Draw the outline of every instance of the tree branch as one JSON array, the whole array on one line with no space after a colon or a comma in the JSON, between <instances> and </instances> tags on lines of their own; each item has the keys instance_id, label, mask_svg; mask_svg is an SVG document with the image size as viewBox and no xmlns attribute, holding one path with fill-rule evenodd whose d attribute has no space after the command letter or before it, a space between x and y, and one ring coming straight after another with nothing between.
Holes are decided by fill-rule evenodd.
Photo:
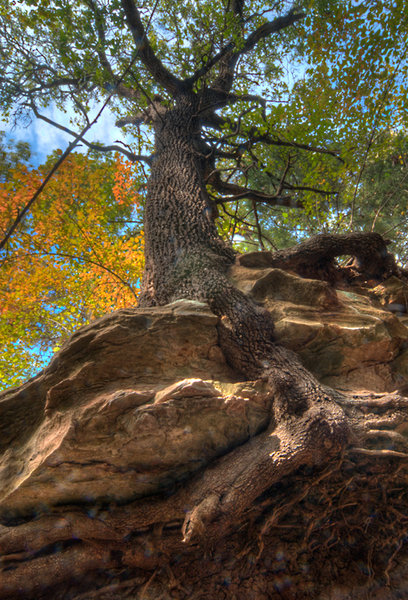
<instances>
[{"instance_id":1,"label":"tree branch","mask_svg":"<svg viewBox=\"0 0 408 600\"><path fill-rule=\"evenodd\" d=\"M173 95L177 94L183 86L183 82L173 75L162 63L153 50L146 36L146 32L142 23L139 12L132 0L121 0L122 7L125 13L127 24L129 29L132 34L139 57L156 82L164 87L169 93Z\"/></svg>"},{"instance_id":2,"label":"tree branch","mask_svg":"<svg viewBox=\"0 0 408 600\"><path fill-rule=\"evenodd\" d=\"M18 226L30 209L56 171L82 139L93 123L87 126L68 146L64 153L60 157L30 199L20 212L20 209L16 217L0 242L0 251L4 248Z\"/></svg>"},{"instance_id":3,"label":"tree branch","mask_svg":"<svg viewBox=\"0 0 408 600\"><path fill-rule=\"evenodd\" d=\"M248 36L242 49L237 52L232 59L235 59L235 56L240 56L252 50L259 41L292 25L306 16L306 13L296 13L293 9L286 15L278 17L272 21L262 25L251 34Z\"/></svg>"},{"instance_id":4,"label":"tree branch","mask_svg":"<svg viewBox=\"0 0 408 600\"><path fill-rule=\"evenodd\" d=\"M136 125L140 125L148 121L149 120L149 116L142 112L139 112L139 113L118 119L115 124L119 127L123 127L123 126L131 124Z\"/></svg>"},{"instance_id":5,"label":"tree branch","mask_svg":"<svg viewBox=\"0 0 408 600\"><path fill-rule=\"evenodd\" d=\"M259 41L292 25L306 16L305 13L296 13L292 10L286 15L278 17L272 21L263 24L247 37L241 49L234 52L235 42L231 40L213 57L190 77L185 79L183 83L190 87L197 81L206 75L214 66L223 61L221 66L219 75L209 90L209 92L227 92L231 89L233 78L233 71L240 56L247 53L253 49ZM239 0L232 0L236 5Z\"/></svg>"},{"instance_id":6,"label":"tree branch","mask_svg":"<svg viewBox=\"0 0 408 600\"><path fill-rule=\"evenodd\" d=\"M231 11L241 22L241 24L244 20L244 18L243 13L245 5L245 0L228 0L227 4L226 11L227 12Z\"/></svg>"},{"instance_id":7,"label":"tree branch","mask_svg":"<svg viewBox=\"0 0 408 600\"><path fill-rule=\"evenodd\" d=\"M285 182L285 188L291 191L309 191L318 194L326 196L334 195L338 194L338 191L332 190L324 190L317 188L316 188L309 186L300 186L291 184L287 182Z\"/></svg>"},{"instance_id":8,"label":"tree branch","mask_svg":"<svg viewBox=\"0 0 408 600\"><path fill-rule=\"evenodd\" d=\"M93 0L86 0L86 3L92 11L94 15L94 21L99 43L97 50L99 61L103 69L108 73L115 85L117 94L126 98L133 99L139 98L140 94L137 90L130 88L119 81L119 77L116 76L108 59L104 48L106 44L106 39L104 27L104 21L98 7Z\"/></svg>"},{"instance_id":9,"label":"tree branch","mask_svg":"<svg viewBox=\"0 0 408 600\"><path fill-rule=\"evenodd\" d=\"M268 134L260 136L256 136L250 137L251 144L255 144L259 142L269 145L282 146L287 147L291 147L313 152L331 155L342 163L346 162L339 156L339 151L326 149L319 147L311 146L307 144L298 143L293 141L289 141L283 140L277 137L273 138Z\"/></svg>"},{"instance_id":10,"label":"tree branch","mask_svg":"<svg viewBox=\"0 0 408 600\"><path fill-rule=\"evenodd\" d=\"M74 86L79 87L91 81L89 77L80 78L64 77L57 77L51 81L45 82L36 77L37 86L26 90L23 85L17 83L3 76L4 77L0 77L0 84L8 85L15 90L15 95L19 96L30 97L45 90L50 90L56 88L61 88L64 86ZM88 90L91 91L96 87L92 85Z\"/></svg>"},{"instance_id":11,"label":"tree branch","mask_svg":"<svg viewBox=\"0 0 408 600\"><path fill-rule=\"evenodd\" d=\"M131 162L143 161L150 165L151 163L151 157L144 155L137 155L122 147L114 144L112 145L106 146L91 142L89 142L82 137L81 143L93 150L105 152L110 152L114 151L119 152L126 156ZM31 106L34 113L37 118L57 128L74 137L78 134L64 126L39 113L35 105L33 103Z\"/></svg>"},{"instance_id":12,"label":"tree branch","mask_svg":"<svg viewBox=\"0 0 408 600\"><path fill-rule=\"evenodd\" d=\"M221 194L231 194L231 196L219 199L216 203L220 203L229 202L245 198L265 203L271 206L282 206L298 208L302 208L304 203L291 197L274 194L269 194L255 190L250 189L233 183L223 181L217 171L214 171L210 176L207 182Z\"/></svg>"},{"instance_id":13,"label":"tree branch","mask_svg":"<svg viewBox=\"0 0 408 600\"><path fill-rule=\"evenodd\" d=\"M255 199L252 199L252 204L254 215L256 227L257 232L260 245L262 250L266 249L265 248L262 237L262 232L259 220L259 218L257 210L257 204Z\"/></svg>"},{"instance_id":14,"label":"tree branch","mask_svg":"<svg viewBox=\"0 0 408 600\"><path fill-rule=\"evenodd\" d=\"M249 132L241 131L241 118L250 111L247 109L241 113L238 121L232 121L228 117L223 117L207 109L207 111L202 118L203 125L217 130L221 132L225 131L225 126L232 130L232 134L228 134L228 138L240 135L245 137L247 146L252 146L258 143L264 143L268 145L297 148L302 150L324 154L332 156L344 164L344 159L339 156L339 151L313 146L292 141L283 140L276 136L273 137L269 134L258 135L256 128L252 128ZM264 99L257 96L248 95L250 96L237 96L237 101L247 99L260 101ZM218 138L217 141L221 143L227 139L225 135L223 138Z\"/></svg>"},{"instance_id":15,"label":"tree branch","mask_svg":"<svg viewBox=\"0 0 408 600\"><path fill-rule=\"evenodd\" d=\"M41 64L36 66L30 71L36 82L36 87L25 89L22 83L23 78L20 74L20 82L18 83L5 77L0 77L0 84L8 85L15 90L14 95L24 97L32 98L35 94L39 94L45 90L51 90L56 88L60 89L68 85L69 92L73 94L72 86L78 91L84 91L91 92L98 86L92 80L91 76L87 74L80 78L64 76L60 76L48 65ZM105 68L112 79L112 84L108 88L109 93L114 89L114 94L133 100L138 99L140 95L139 91L124 85L121 81L119 77L114 74L110 65L105 56L105 62L100 58L102 67ZM47 81L43 79L48 75L52 78ZM27 75L29 71L24 72ZM39 77L40 73L43 77Z\"/></svg>"},{"instance_id":16,"label":"tree branch","mask_svg":"<svg viewBox=\"0 0 408 600\"><path fill-rule=\"evenodd\" d=\"M305 13L296 13L292 10L286 15L278 17L272 21L263 24L247 37L241 49L234 52L230 51L225 52L221 58L225 59L220 69L220 73L209 90L210 94L224 94L229 92L232 86L234 74L234 70L239 58L243 55L251 51L261 40L290 26L306 16ZM226 97L226 103L230 102Z\"/></svg>"},{"instance_id":17,"label":"tree branch","mask_svg":"<svg viewBox=\"0 0 408 600\"><path fill-rule=\"evenodd\" d=\"M191 76L183 80L183 82L186 86L190 87L197 81L203 77L223 58L234 49L234 42L231 41L225 46L215 55Z\"/></svg>"}]
</instances>

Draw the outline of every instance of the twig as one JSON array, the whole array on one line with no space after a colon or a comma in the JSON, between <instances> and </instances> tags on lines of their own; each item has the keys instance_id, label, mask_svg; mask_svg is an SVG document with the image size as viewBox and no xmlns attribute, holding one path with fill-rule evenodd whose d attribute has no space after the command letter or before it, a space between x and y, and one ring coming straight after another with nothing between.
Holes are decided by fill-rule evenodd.
<instances>
[{"instance_id":1,"label":"twig","mask_svg":"<svg viewBox=\"0 0 408 600\"><path fill-rule=\"evenodd\" d=\"M36 200L40 195L54 174L73 150L84 137L90 129L99 119L102 113L109 103L118 88L132 67L138 57L138 49L135 53L129 64L121 76L116 83L114 88L108 96L93 121L87 124L85 128L80 132L68 146L65 151L55 163L39 187L30 199L25 205L21 211L19 211L17 216L9 228L4 237L0 242L0 251L4 248L18 226L29 211ZM151 21L159 0L156 1L149 19L148 25L144 33L144 38Z\"/></svg>"},{"instance_id":2,"label":"twig","mask_svg":"<svg viewBox=\"0 0 408 600\"><path fill-rule=\"evenodd\" d=\"M257 209L256 202L253 198L252 203L255 221L259 242L262 250L266 250L262 239L262 233L260 225L259 220Z\"/></svg>"}]
</instances>

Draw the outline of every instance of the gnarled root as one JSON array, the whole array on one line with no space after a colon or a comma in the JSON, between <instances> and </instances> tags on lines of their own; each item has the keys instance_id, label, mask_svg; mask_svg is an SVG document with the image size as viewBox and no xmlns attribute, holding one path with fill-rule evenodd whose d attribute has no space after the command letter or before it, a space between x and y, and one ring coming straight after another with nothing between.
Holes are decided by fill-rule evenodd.
<instances>
[{"instance_id":1,"label":"gnarled root","mask_svg":"<svg viewBox=\"0 0 408 600\"><path fill-rule=\"evenodd\" d=\"M211 466L194 482L195 492L201 499L187 515L183 525L184 542L195 541L199 538L208 540L223 537L240 519L240 515L253 504L256 499L271 486L303 465L315 466L323 464L342 452L350 436L350 431L342 409L326 394L322 396L322 390L314 380L307 396L307 385L301 390L296 390L297 384L291 377L279 377L275 371L271 377L271 385L275 390L271 420L268 429L252 439L244 445L234 450Z\"/></svg>"},{"instance_id":2,"label":"gnarled root","mask_svg":"<svg viewBox=\"0 0 408 600\"><path fill-rule=\"evenodd\" d=\"M371 279L383 279L393 274L399 275L401 270L396 264L393 255L387 251L387 242L376 232L354 232L347 234L320 234L306 240L295 247L273 252L256 252L239 257L238 262L244 266L257 266L272 267L291 270L304 277L323 279L332 283L347 279L359 277L364 280ZM336 262L336 257L348 255L354 258L346 267L340 268Z\"/></svg>"}]
</instances>

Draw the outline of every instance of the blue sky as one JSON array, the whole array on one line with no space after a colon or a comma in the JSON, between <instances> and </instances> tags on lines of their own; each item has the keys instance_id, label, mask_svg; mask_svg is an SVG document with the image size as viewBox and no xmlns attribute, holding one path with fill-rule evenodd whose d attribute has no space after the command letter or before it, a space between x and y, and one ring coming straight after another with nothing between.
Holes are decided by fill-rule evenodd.
<instances>
[{"instance_id":1,"label":"blue sky","mask_svg":"<svg viewBox=\"0 0 408 600\"><path fill-rule=\"evenodd\" d=\"M6 120L0 120L0 130L6 131L7 135L17 141L29 142L32 152L32 165L37 166L43 163L48 155L57 149L65 150L68 144L72 141L72 137L53 126L33 117L32 121L26 128L21 125L11 128ZM87 141L103 143L107 145L119 141L129 144L133 141L131 135L126 136L121 128L115 127L115 121L117 117L111 113L108 106L103 112L97 122L88 133L86 137ZM69 113L64 113L53 107L49 107L43 111L43 114L49 118L71 129L73 129L69 122ZM98 105L90 114L91 120L95 117L100 109ZM83 145L74 151L79 151L86 152L87 148Z\"/></svg>"}]
</instances>

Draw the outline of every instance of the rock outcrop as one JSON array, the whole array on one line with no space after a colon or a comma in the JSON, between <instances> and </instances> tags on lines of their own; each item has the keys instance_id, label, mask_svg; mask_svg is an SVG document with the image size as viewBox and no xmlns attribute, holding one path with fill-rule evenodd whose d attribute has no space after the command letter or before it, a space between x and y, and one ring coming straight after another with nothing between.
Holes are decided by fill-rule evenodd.
<instances>
[{"instance_id":1,"label":"rock outcrop","mask_svg":"<svg viewBox=\"0 0 408 600\"><path fill-rule=\"evenodd\" d=\"M271 397L263 381L243 381L229 368L217 343L217 318L201 303L184 300L159 308L120 310L94 322L74 334L42 373L21 387L0 394L1 464L0 507L1 599L182 598L319 598L324 599L363 598L370 588L374 598L397 598L390 586L401 592L408 563L392 564L396 555L402 556L406 539L397 532L394 542L384 541L384 563L377 559L382 574L376 578L373 558L369 556L359 579L350 567L362 542L348 542L351 559L343 549L335 572L322 576L310 560L314 553L339 544L343 529L330 528L323 519L315 550L306 534L319 531L315 507L321 480L326 479L337 491L334 499L327 496L335 519L348 515L347 497L352 505L364 497L361 480L368 460L377 487L389 461L398 461L398 475L392 481L401 488L391 505L395 511L407 508L404 463L407 444L408 400L394 408L387 399L387 392L403 387L408 377L408 330L404 322L404 311L387 310L388 304L399 304L408 288L399 282L398 298L385 287L367 291L335 290L325 282L305 279L280 270L255 266L234 266L230 275L236 286L274 313L277 341L299 353L306 367L325 384L346 392L351 399L346 410L374 445L354 449L349 458L326 472L310 472L310 487L305 491L298 476L282 481L256 501L256 506L245 510L235 531L217 547L183 544L181 530L196 493L194 484L237 448L248 447L264 430L270 418ZM351 469L357 449L365 460L355 482ZM366 390L367 404L351 402L356 390ZM376 419L383 424L385 416L390 420L388 436L375 426ZM311 518L299 528L299 522L284 520L297 509L299 519ZM378 498L369 485L370 503ZM349 487L344 483L346 474L351 478ZM360 525L366 532L372 522ZM200 591L198 581L209 589ZM279 532L291 533L283 540Z\"/></svg>"},{"instance_id":2,"label":"rock outcrop","mask_svg":"<svg viewBox=\"0 0 408 600\"><path fill-rule=\"evenodd\" d=\"M381 392L393 390L405 381L406 369L398 358L403 354L408 342L408 330L404 323L404 316L398 316L383 306L388 304L388 286L384 285L374 288L372 295L377 301L371 301L366 290L334 290L327 282L301 278L282 270L249 268L235 266L231 271L232 278L237 287L268 308L273 313L277 341L299 353L305 366L327 385L342 389L363 389ZM408 286L397 280L399 290L404 289L408 292ZM391 277L392 283L397 278Z\"/></svg>"}]
</instances>

